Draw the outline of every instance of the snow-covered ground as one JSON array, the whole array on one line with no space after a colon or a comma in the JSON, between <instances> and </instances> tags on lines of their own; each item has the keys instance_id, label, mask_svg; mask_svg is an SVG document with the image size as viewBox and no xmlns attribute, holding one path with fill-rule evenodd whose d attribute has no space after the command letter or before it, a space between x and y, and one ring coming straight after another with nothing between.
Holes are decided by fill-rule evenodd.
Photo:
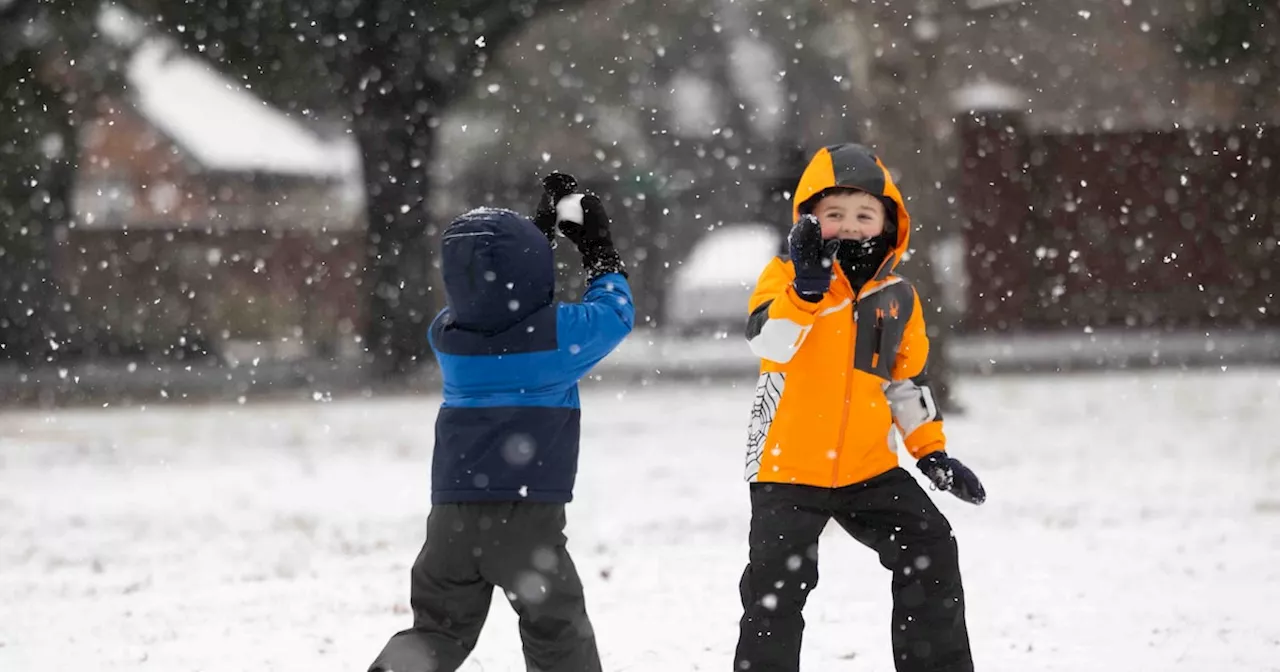
<instances>
[{"instance_id":1,"label":"snow-covered ground","mask_svg":"<svg viewBox=\"0 0 1280 672\"><path fill-rule=\"evenodd\" d=\"M423 537L435 398L396 398L307 404L12 412L0 415L0 670L347 670L362 671L389 635L407 624L407 569ZM979 509L936 495L959 534L975 653L980 671L1280 671L1280 433L1276 430L1280 369L965 379L960 390L970 413L949 423L952 449L985 479L991 500ZM584 457L569 531L608 671L729 670L739 612L736 587L744 558L748 508L740 473L750 385L725 383L710 386L670 384L630 389L596 386L584 391ZM889 578L872 556L831 525L822 541L821 584L811 598L804 654L807 670L888 671ZM514 616L499 596L479 646L466 671L521 670Z\"/></svg>"}]
</instances>

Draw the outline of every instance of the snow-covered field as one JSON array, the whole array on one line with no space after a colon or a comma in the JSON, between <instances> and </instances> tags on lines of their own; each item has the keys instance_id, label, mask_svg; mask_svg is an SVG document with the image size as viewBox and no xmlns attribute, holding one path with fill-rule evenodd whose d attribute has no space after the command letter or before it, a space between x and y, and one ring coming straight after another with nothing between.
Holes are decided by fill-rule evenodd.
<instances>
[{"instance_id":1,"label":"snow-covered field","mask_svg":"<svg viewBox=\"0 0 1280 672\"><path fill-rule=\"evenodd\" d=\"M390 634L407 624L407 569L423 538L435 398L397 398L324 403L0 413L0 671L109 670L363 670ZM952 450L985 479L991 500L978 509L937 494L959 536L979 671L1280 671L1280 369L964 379L960 392L970 412L949 422ZM740 464L751 385L688 383L626 389L598 385L584 391L584 458L568 530L608 671L729 670L739 611L736 588L743 561L748 511ZM889 578L872 556L831 525L822 543L821 584L811 598L804 655L808 670L891 671L888 640ZM467 671L521 670L514 617L500 596Z\"/></svg>"}]
</instances>

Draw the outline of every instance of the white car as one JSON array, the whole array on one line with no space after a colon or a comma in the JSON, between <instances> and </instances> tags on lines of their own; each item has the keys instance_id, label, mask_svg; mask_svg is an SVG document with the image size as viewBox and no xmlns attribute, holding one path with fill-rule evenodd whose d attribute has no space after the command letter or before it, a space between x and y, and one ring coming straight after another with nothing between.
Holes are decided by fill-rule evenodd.
<instances>
[{"instance_id":1,"label":"white car","mask_svg":"<svg viewBox=\"0 0 1280 672\"><path fill-rule=\"evenodd\" d=\"M732 332L743 329L747 316L747 303L759 275L770 260L781 252L782 233L778 228L760 223L739 223L722 226L704 235L695 245L676 273L668 289L666 327L676 333L685 334L700 332Z\"/></svg>"}]
</instances>

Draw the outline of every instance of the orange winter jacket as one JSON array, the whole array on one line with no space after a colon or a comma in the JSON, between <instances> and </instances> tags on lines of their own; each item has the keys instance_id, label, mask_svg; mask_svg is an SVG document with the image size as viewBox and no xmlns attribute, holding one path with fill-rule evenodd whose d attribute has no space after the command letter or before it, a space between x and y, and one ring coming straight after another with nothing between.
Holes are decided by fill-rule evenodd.
<instances>
[{"instance_id":1,"label":"orange winter jacket","mask_svg":"<svg viewBox=\"0 0 1280 672\"><path fill-rule=\"evenodd\" d=\"M910 219L899 191L879 159L859 145L838 145L819 150L807 168L794 195L797 219L801 202L831 186L854 187L891 200L897 204L897 241L877 273L856 295L837 264L829 290L817 304L802 300L792 286L796 271L789 259L773 259L763 271L750 299L747 335L752 351L762 359L749 433L746 476L749 481L791 483L825 487L840 487L870 479L899 465L891 434L896 424L911 455L916 459L945 447L941 418L923 374L929 350L920 300L912 284L892 272L908 246Z\"/></svg>"}]
</instances>

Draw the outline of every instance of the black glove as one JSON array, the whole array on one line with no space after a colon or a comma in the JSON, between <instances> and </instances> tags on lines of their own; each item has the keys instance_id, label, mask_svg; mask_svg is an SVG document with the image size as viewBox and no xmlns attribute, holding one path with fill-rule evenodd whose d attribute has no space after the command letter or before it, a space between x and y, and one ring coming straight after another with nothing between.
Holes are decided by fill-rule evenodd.
<instances>
[{"instance_id":1,"label":"black glove","mask_svg":"<svg viewBox=\"0 0 1280 672\"><path fill-rule=\"evenodd\" d=\"M962 500L977 505L982 504L986 498L985 489L973 471L959 461L950 457L943 450L928 454L917 462L917 466L930 480L938 490L947 491Z\"/></svg>"},{"instance_id":2,"label":"black glove","mask_svg":"<svg viewBox=\"0 0 1280 672\"><path fill-rule=\"evenodd\" d=\"M565 173L554 172L542 179L543 193L538 204L533 220L535 224L547 238L550 244L555 247L557 242L556 227L557 222L555 205L561 199L577 191L577 181L573 176Z\"/></svg>"},{"instance_id":3,"label":"black glove","mask_svg":"<svg viewBox=\"0 0 1280 672\"><path fill-rule=\"evenodd\" d=\"M627 276L623 262L612 240L610 229L611 222L599 198L593 194L584 194L581 199L583 218L582 223L564 220L558 222L559 229L570 241L574 243L582 255L584 268L590 280L607 273L618 273Z\"/></svg>"},{"instance_id":4,"label":"black glove","mask_svg":"<svg viewBox=\"0 0 1280 672\"><path fill-rule=\"evenodd\" d=\"M804 214L793 226L788 236L789 254L796 272L794 287L802 299L815 303L821 300L823 295L828 291L832 274L832 265L834 256L839 244L839 240L823 241L819 220L811 214Z\"/></svg>"}]
</instances>

